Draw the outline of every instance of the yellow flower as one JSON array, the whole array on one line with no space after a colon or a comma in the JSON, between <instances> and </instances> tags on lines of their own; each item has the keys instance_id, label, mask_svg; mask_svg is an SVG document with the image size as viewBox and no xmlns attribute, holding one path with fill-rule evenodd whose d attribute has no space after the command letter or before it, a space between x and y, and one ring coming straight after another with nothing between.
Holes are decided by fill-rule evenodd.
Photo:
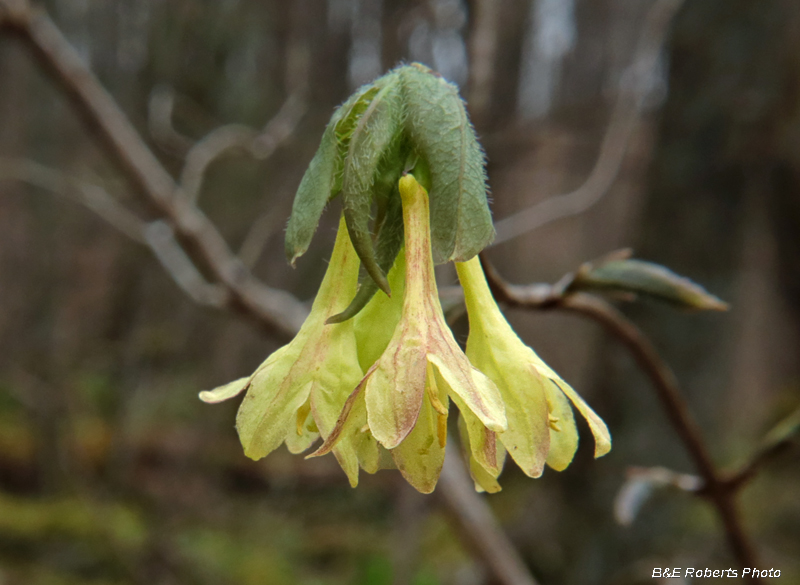
<instances>
[{"instance_id":1,"label":"yellow flower","mask_svg":"<svg viewBox=\"0 0 800 585\"><path fill-rule=\"evenodd\" d=\"M284 443L293 454L307 450L321 435L323 443L310 457L333 452L354 487L358 482L359 467L373 474L379 469L396 466L407 481L422 493L434 490L444 461L450 399L456 404L461 415L459 425L477 490L499 491L498 479L507 451L527 475L538 478L546 464L560 471L567 467L576 453L578 438L570 401L585 416L595 437L597 458L609 451L611 444L606 425L557 374L515 335L493 299L477 258L456 265L464 292L471 327L465 356L445 322L437 291L432 254L428 194L411 174L400 179L405 246L388 275L393 297L378 293L354 318L338 323L326 323L347 307L357 290L359 260L342 219L329 266L309 315L294 340L271 355L252 375L199 395L206 402L220 402L247 390L237 416L237 428L246 456L259 460Z\"/></svg>"},{"instance_id":2,"label":"yellow flower","mask_svg":"<svg viewBox=\"0 0 800 585\"><path fill-rule=\"evenodd\" d=\"M472 364L489 377L499 389L506 408L508 429L497 434L497 438L521 469L530 477L537 477L542 474L545 463L559 471L565 469L571 461L577 448L578 438L570 401L586 419L595 439L595 458L604 455L611 449L611 439L606 425L570 386L540 359L536 353L522 342L509 325L493 298L482 270L479 259L476 257L466 262L456 264L459 279L463 287L469 320L469 334L466 353ZM472 452L471 471L478 487L490 492L498 491L496 468L487 468L474 451L491 439L486 429L476 421L470 413L462 411L469 442Z\"/></svg>"},{"instance_id":3,"label":"yellow flower","mask_svg":"<svg viewBox=\"0 0 800 585\"><path fill-rule=\"evenodd\" d=\"M285 442L292 454L307 450L321 433L324 438L331 431L347 398L364 374L358 360L353 321L328 325L325 320L346 308L356 291L359 263L342 218L329 266L309 315L297 335L290 343L273 353L251 376L232 382L214 390L200 393L200 399L211 403L220 402L248 390L238 412L236 425L246 456L259 460ZM365 433L340 441L333 451L353 486L358 484L359 454L374 452L376 447L370 435Z\"/></svg>"},{"instance_id":4,"label":"yellow flower","mask_svg":"<svg viewBox=\"0 0 800 585\"><path fill-rule=\"evenodd\" d=\"M436 287L431 249L428 195L411 174L400 179L399 188L402 199L405 241L405 280L400 318L385 349L372 365L347 401L337 424L314 456L326 453L345 439L351 439L369 431L384 448L391 450L392 458L405 479L422 493L429 493L434 489L443 463L449 398L453 399L461 412L467 412L481 425L490 431L505 431L506 415L497 387L492 381L472 366L456 342L444 319ZM496 466L496 454L487 447L486 453L476 452L481 464L491 469ZM372 318L364 330L391 327L391 320L380 322ZM370 314L368 306L361 320L362 325Z\"/></svg>"}]
</instances>

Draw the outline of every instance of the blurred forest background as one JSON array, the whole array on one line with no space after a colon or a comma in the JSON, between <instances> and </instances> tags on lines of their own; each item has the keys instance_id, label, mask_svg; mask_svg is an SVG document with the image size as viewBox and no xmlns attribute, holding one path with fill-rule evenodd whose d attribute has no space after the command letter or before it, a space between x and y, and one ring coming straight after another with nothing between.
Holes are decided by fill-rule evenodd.
<instances>
[{"instance_id":1,"label":"blurred forest background","mask_svg":"<svg viewBox=\"0 0 800 585\"><path fill-rule=\"evenodd\" d=\"M245 0L46 0L43 6L174 176L179 176L192 145L221 124L266 128L271 139L253 153L232 149L209 166L198 194L200 205L259 278L304 300L312 298L326 265L339 208L328 209L311 249L293 271L283 259L283 230L296 188L333 109L357 87L402 61L422 61L460 86L487 154L494 215L498 221L595 177L587 210L538 227L536 213L497 226L509 238L487 251L500 273L513 283L553 282L582 263L625 246L694 280L733 305L729 313L689 314L645 302L624 306L672 366L720 466L745 462L766 432L800 403L800 3L793 0ZM256 464L243 456L233 426L237 404L205 405L196 392L245 375L284 341L234 314L201 307L178 288L151 253L74 200L17 180L25 158L102 188L145 218L155 219L57 87L16 35L0 28L0 310L0 584L346 584L480 584L492 580L435 499L408 491L396 472L382 471L352 490L332 457L306 461L283 450ZM675 490L658 492L629 527L614 522L614 501L631 466L662 466L682 472L694 471L648 384L624 349L590 321L562 313L513 310L507 316L526 341L587 399L608 424L615 440L611 455L593 462L585 426L577 459L567 471L529 480L510 464L501 479L504 490L486 499L531 571L543 585L649 583L653 567L734 567L714 513L700 499ZM771 461L742 494L743 516L764 568L781 569L781 583L800 583L800 469L796 448ZM444 269L443 284L455 283L454 273Z\"/></svg>"}]
</instances>

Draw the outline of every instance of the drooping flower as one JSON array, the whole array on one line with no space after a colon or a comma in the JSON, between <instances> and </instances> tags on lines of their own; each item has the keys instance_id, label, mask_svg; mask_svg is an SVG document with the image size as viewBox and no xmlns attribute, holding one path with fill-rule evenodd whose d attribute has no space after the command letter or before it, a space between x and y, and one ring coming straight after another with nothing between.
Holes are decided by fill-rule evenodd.
<instances>
[{"instance_id":1,"label":"drooping flower","mask_svg":"<svg viewBox=\"0 0 800 585\"><path fill-rule=\"evenodd\" d=\"M286 234L287 255L292 263L307 250L326 204L341 195L343 215L330 264L310 314L294 340L271 355L252 375L200 395L205 402L218 402L248 391L237 415L237 430L247 456L259 460L284 442L292 453L306 451L320 436L324 442L310 457L333 452L354 487L361 468L371 473L393 466L419 491L427 493L435 488L444 460L450 399L461 413L459 424L477 488L496 492L506 452L533 478L541 474L545 463L560 471L571 462L578 440L570 399L589 422L596 439L596 457L611 447L606 426L567 384L517 338L493 301L475 255L491 241L494 232L488 205L484 158L456 87L422 65L414 64L398 68L360 89L334 113L296 195ZM465 356L446 324L435 283L434 262L456 261L469 312L470 333Z\"/></svg>"},{"instance_id":2,"label":"drooping flower","mask_svg":"<svg viewBox=\"0 0 800 585\"><path fill-rule=\"evenodd\" d=\"M526 475L536 478L542 474L545 463L559 471L565 469L572 460L578 444L578 437L570 403L584 416L595 438L595 458L604 455L611 449L611 439L606 425L572 388L562 378L543 362L533 350L522 342L510 326L494 300L482 270L479 259L476 257L466 262L455 264L464 292L469 322L469 333L466 353L473 365L489 377L498 387L505 405L508 422L508 429L497 434L497 438ZM475 454L475 449L488 440L491 431L476 422L470 412L462 412L469 443L473 453L470 467L477 486L490 492L500 490L496 480L495 468L486 468Z\"/></svg>"},{"instance_id":3,"label":"drooping flower","mask_svg":"<svg viewBox=\"0 0 800 585\"><path fill-rule=\"evenodd\" d=\"M491 380L472 366L458 345L444 319L436 287L431 249L428 195L411 174L400 179L399 189L402 199L405 230L405 281L400 319L386 348L372 365L347 401L338 422L321 447L314 455L322 455L335 448L341 440L355 437L368 430L383 447L391 451L394 462L405 478L419 491L429 493L435 487L444 459L448 402L451 397L461 412L467 412L489 431L498 432L506 430L506 414L497 388ZM475 453L482 466L496 471L497 463L494 441L485 443Z\"/></svg>"},{"instance_id":4,"label":"drooping flower","mask_svg":"<svg viewBox=\"0 0 800 585\"><path fill-rule=\"evenodd\" d=\"M267 455L284 442L292 453L299 453L309 448L319 435L326 436L332 429L346 400L363 375L358 359L353 320L337 324L326 324L326 319L346 308L356 290L359 263L342 218L329 266L307 319L294 339L268 357L252 375L200 394L202 400L213 403L228 399L246 390L246 395L238 411L236 426L246 455L255 460ZM358 483L359 454L377 449L370 434L363 433L339 442L333 452L354 487Z\"/></svg>"}]
</instances>

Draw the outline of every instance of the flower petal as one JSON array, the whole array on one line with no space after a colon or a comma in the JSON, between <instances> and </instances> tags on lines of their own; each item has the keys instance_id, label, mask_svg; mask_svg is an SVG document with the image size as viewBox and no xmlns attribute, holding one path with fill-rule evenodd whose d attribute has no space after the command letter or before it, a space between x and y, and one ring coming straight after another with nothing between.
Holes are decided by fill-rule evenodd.
<instances>
[{"instance_id":1,"label":"flower petal","mask_svg":"<svg viewBox=\"0 0 800 585\"><path fill-rule=\"evenodd\" d=\"M209 391L200 391L199 398L204 402L213 404L222 402L236 396L242 392L248 387L251 377L252 376L248 376L223 385Z\"/></svg>"},{"instance_id":2,"label":"flower petal","mask_svg":"<svg viewBox=\"0 0 800 585\"><path fill-rule=\"evenodd\" d=\"M536 374L531 369L526 372L524 368L513 368L505 371L503 379L496 379L499 384L506 407L508 419L508 430L498 435L500 441L523 472L530 477L535 478L540 477L543 472L550 445L550 430L548 424L548 409L545 393L545 385L551 383Z\"/></svg>"},{"instance_id":3,"label":"flower petal","mask_svg":"<svg viewBox=\"0 0 800 585\"><path fill-rule=\"evenodd\" d=\"M562 471L567 468L572 461L577 450L579 439L571 405L561 389L553 382L548 380L545 386L550 418L550 447L547 457L547 464L556 471Z\"/></svg>"},{"instance_id":4,"label":"flower petal","mask_svg":"<svg viewBox=\"0 0 800 585\"><path fill-rule=\"evenodd\" d=\"M502 489L497 479L502 470L505 457L505 450L500 442L496 440L496 434L482 426L476 417L470 414L466 417L460 414L458 421L459 434L461 441L463 454L469 463L469 471L475 485L476 492L498 493ZM477 423L475 430L480 430L480 437L483 448L476 448L475 442L470 438L470 431L466 421L469 416ZM485 454L490 450L491 468L487 469L486 465L479 462L475 455Z\"/></svg>"},{"instance_id":5,"label":"flower petal","mask_svg":"<svg viewBox=\"0 0 800 585\"><path fill-rule=\"evenodd\" d=\"M498 447L502 450L502 446L497 439L496 433L487 429L477 417L455 393L452 398L459 410L460 415L459 422L459 428L462 435L462 443L466 441L470 457L490 475L497 478L502 468L501 460L498 456Z\"/></svg>"},{"instance_id":6,"label":"flower petal","mask_svg":"<svg viewBox=\"0 0 800 585\"><path fill-rule=\"evenodd\" d=\"M540 375L531 363L532 350L523 344L511 329L500 325L491 329L476 326L470 334L467 345L467 354L472 364L496 384L505 405L508 422L508 429L497 436L511 456L527 476L534 478L541 476L549 449L550 436L548 424L548 406L544 387L551 382Z\"/></svg>"},{"instance_id":7,"label":"flower petal","mask_svg":"<svg viewBox=\"0 0 800 585\"><path fill-rule=\"evenodd\" d=\"M296 424L290 428L286 437L285 443L290 453L294 454L298 454L307 450L319 437L315 424L311 415L310 399L297 410Z\"/></svg>"},{"instance_id":8,"label":"flower petal","mask_svg":"<svg viewBox=\"0 0 800 585\"><path fill-rule=\"evenodd\" d=\"M475 414L486 427L493 431L500 432L506 430L507 424L505 409L499 391L494 383L482 373L470 365L466 357L456 345L457 353L451 350L449 356L443 356L433 353L428 354L428 360L433 364L449 388L451 397L457 395L463 402L465 406Z\"/></svg>"},{"instance_id":9,"label":"flower petal","mask_svg":"<svg viewBox=\"0 0 800 585\"><path fill-rule=\"evenodd\" d=\"M331 350L323 366L315 375L315 382L311 392L311 410L317 426L323 437L327 437L335 426L343 406L353 388L357 386L362 376L362 371L358 363L356 345L352 320L341 324L325 326L331 328L329 340ZM333 449L334 454L353 486L357 485L359 467L356 446L349 437L340 441Z\"/></svg>"},{"instance_id":10,"label":"flower petal","mask_svg":"<svg viewBox=\"0 0 800 585\"><path fill-rule=\"evenodd\" d=\"M572 459L577 443L572 413L553 389L548 381L556 384L586 418L595 437L595 456L600 457L611 449L611 441L606 425L560 376L542 361L536 353L522 342L507 322L492 296L478 259L474 258L467 262L455 264L465 293L465 300L470 320L470 333L467 345L467 354L472 362L498 384L508 407L510 429L516 429L527 424L525 420L519 420L513 415L531 407L529 403L537 403L535 419L540 421L543 409L564 422L560 432L537 425L538 443L548 445L550 441L555 442L544 451L548 464L557 469L564 469ZM517 370L522 363L536 372L540 381L536 390L520 385L518 381L535 379L531 371L521 375ZM531 446L513 449L511 435L504 433L500 437L516 461L520 452L528 454ZM519 463L523 469L535 472L541 463L541 451L533 468L527 463ZM532 436L522 433L523 439ZM544 421L547 426L550 421L545 417Z\"/></svg>"},{"instance_id":11,"label":"flower petal","mask_svg":"<svg viewBox=\"0 0 800 585\"><path fill-rule=\"evenodd\" d=\"M360 312L354 317L354 324L358 350L359 363L364 371L368 370L380 357L388 345L401 318L405 283L405 254L401 251L388 275L389 283L393 293L391 298L379 291Z\"/></svg>"},{"instance_id":12,"label":"flower petal","mask_svg":"<svg viewBox=\"0 0 800 585\"><path fill-rule=\"evenodd\" d=\"M569 385L562 381L558 381L557 385L570 400L586 420L595 439L595 459L608 453L611 449L611 437L607 427L603 421L584 401Z\"/></svg>"},{"instance_id":13,"label":"flower petal","mask_svg":"<svg viewBox=\"0 0 800 585\"><path fill-rule=\"evenodd\" d=\"M254 374L246 396L241 405L237 417L237 428L246 455L255 459L265 456L283 442L296 422L297 412L309 397L312 387L318 392L328 391L335 392L342 384L347 389L338 394L343 405L349 389L356 384L360 373L352 324L325 325L326 318L347 306L355 291L358 269L358 258L350 242L342 219L329 266L309 315L297 336L288 344L273 354Z\"/></svg>"},{"instance_id":14,"label":"flower petal","mask_svg":"<svg viewBox=\"0 0 800 585\"><path fill-rule=\"evenodd\" d=\"M425 388L426 363L425 356L420 350L425 341L414 335L398 337L388 346L372 374L368 374L365 393L369 427L376 439L387 449L393 449L403 441L413 429L419 415Z\"/></svg>"},{"instance_id":15,"label":"flower petal","mask_svg":"<svg viewBox=\"0 0 800 585\"><path fill-rule=\"evenodd\" d=\"M255 377L237 415L236 427L246 456L256 460L267 455L283 443L290 429L294 429L296 422L296 412L308 398L312 385L310 381L300 388L282 382L288 369L275 367Z\"/></svg>"},{"instance_id":16,"label":"flower petal","mask_svg":"<svg viewBox=\"0 0 800 585\"><path fill-rule=\"evenodd\" d=\"M393 459L404 478L416 489L422 493L431 493L436 485L445 459L446 427L446 412L447 394L436 385L435 378L429 367L426 394L415 425L411 432L392 452ZM430 398L433 392L438 403L436 408ZM437 407L444 410L441 413L437 411ZM443 419L445 426L440 425Z\"/></svg>"}]
</instances>

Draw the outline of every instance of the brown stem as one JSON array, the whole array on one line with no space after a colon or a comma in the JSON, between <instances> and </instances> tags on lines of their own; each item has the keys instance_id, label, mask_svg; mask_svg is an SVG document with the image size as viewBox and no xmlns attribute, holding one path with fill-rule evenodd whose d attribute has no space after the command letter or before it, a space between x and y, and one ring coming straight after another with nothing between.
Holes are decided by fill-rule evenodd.
<instances>
[{"instance_id":1,"label":"brown stem","mask_svg":"<svg viewBox=\"0 0 800 585\"><path fill-rule=\"evenodd\" d=\"M449 441L448 450L438 485L444 490L436 493L457 524L459 534L478 558L482 559L487 569L494 575L498 582L507 585L538 585L520 557L517 551L505 535L486 501L475 490L459 453L452 452L453 441Z\"/></svg>"},{"instance_id":2,"label":"brown stem","mask_svg":"<svg viewBox=\"0 0 800 585\"><path fill-rule=\"evenodd\" d=\"M585 293L569 293L564 291L564 287L539 284L525 287L507 284L496 272L489 263L481 259L493 294L499 301L513 307L543 309L561 309L592 318L600 324L629 350L638 365L650 379L669 420L685 447L704 483L704 487L698 492L714 506L722 524L728 544L733 555L742 567L757 567L756 557L753 547L743 529L741 517L735 501L738 486L724 478L714 464L699 426L692 415L681 392L675 375L640 329L619 311L601 298Z\"/></svg>"}]
</instances>

